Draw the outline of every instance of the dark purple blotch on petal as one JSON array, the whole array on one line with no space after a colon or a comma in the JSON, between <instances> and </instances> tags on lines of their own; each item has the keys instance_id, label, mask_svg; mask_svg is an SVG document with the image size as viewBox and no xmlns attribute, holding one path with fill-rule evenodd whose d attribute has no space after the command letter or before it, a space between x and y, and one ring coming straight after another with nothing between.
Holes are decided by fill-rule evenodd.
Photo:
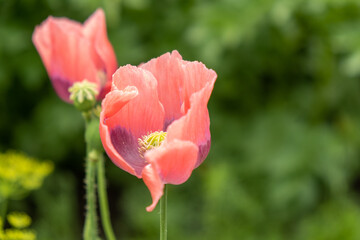
<instances>
[{"instance_id":1,"label":"dark purple blotch on petal","mask_svg":"<svg viewBox=\"0 0 360 240\"><path fill-rule=\"evenodd\" d=\"M111 141L113 145L116 150L127 163L132 167L133 167L137 175L140 176L144 167L146 164L145 159L140 156L139 151L138 139L133 136L129 131L121 127L117 127L110 130L110 135Z\"/></svg>"},{"instance_id":2,"label":"dark purple blotch on petal","mask_svg":"<svg viewBox=\"0 0 360 240\"><path fill-rule=\"evenodd\" d=\"M164 120L163 131L167 131L168 126L176 119L171 118L173 119L166 119Z\"/></svg>"},{"instance_id":3,"label":"dark purple blotch on petal","mask_svg":"<svg viewBox=\"0 0 360 240\"><path fill-rule=\"evenodd\" d=\"M70 101L69 98L70 94L68 90L73 84L73 83L67 80L60 77L53 77L52 79L52 83L55 90L58 96L59 96L64 100L68 102Z\"/></svg>"},{"instance_id":4,"label":"dark purple blotch on petal","mask_svg":"<svg viewBox=\"0 0 360 240\"><path fill-rule=\"evenodd\" d=\"M208 154L210 150L211 145L211 141L210 139L208 140L203 144L198 145L198 159L196 163L195 167L197 167L204 161Z\"/></svg>"}]
</instances>

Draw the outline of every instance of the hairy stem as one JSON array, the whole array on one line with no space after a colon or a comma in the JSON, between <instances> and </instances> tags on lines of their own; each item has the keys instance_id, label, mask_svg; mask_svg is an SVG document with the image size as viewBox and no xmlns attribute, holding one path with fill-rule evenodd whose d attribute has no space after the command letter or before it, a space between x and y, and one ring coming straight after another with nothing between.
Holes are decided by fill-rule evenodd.
<instances>
[{"instance_id":1,"label":"hairy stem","mask_svg":"<svg viewBox=\"0 0 360 240\"><path fill-rule=\"evenodd\" d=\"M86 169L85 183L86 189L86 211L84 228L83 233L84 240L97 240L98 238L97 224L96 205L96 187L95 183L96 173L96 151L93 151L90 147L88 142L87 145ZM90 120L89 118L85 116L86 124L87 128Z\"/></svg>"},{"instance_id":2,"label":"hairy stem","mask_svg":"<svg viewBox=\"0 0 360 240\"><path fill-rule=\"evenodd\" d=\"M110 240L114 240L116 239L112 228L109 210L107 194L106 189L106 183L104 165L104 161L103 154L99 154L97 164L97 173L98 193L99 201L102 225L107 239Z\"/></svg>"}]
</instances>

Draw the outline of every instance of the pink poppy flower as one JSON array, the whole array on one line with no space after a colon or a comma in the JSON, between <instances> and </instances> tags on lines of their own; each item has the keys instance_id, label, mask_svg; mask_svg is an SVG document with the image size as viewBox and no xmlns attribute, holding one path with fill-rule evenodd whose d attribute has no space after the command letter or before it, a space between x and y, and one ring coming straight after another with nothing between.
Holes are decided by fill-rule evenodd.
<instances>
[{"instance_id":1,"label":"pink poppy flower","mask_svg":"<svg viewBox=\"0 0 360 240\"><path fill-rule=\"evenodd\" d=\"M127 65L118 69L113 76L112 90L106 96L102 103L102 110L100 118L100 134L103 145L108 155L117 166L143 180L151 192L153 203L146 209L152 212L163 193L164 184L180 184L185 182L190 176L193 170L201 164L208 154L210 147L210 121L207 106L217 75L214 71L207 68L203 63L184 61L176 50L171 53L167 53L138 67Z\"/></svg>"},{"instance_id":2,"label":"pink poppy flower","mask_svg":"<svg viewBox=\"0 0 360 240\"><path fill-rule=\"evenodd\" d=\"M117 60L111 44L107 37L105 17L104 13L102 9L98 9L82 24L66 18L56 18L51 16L46 19L41 25L36 27L32 37L33 42L44 64L56 92L60 98L67 102L70 102L68 88L72 86L75 82L80 82L86 79L90 82L95 83L98 87L99 94L97 99L102 99L110 89L112 74L117 70Z\"/></svg>"}]
</instances>

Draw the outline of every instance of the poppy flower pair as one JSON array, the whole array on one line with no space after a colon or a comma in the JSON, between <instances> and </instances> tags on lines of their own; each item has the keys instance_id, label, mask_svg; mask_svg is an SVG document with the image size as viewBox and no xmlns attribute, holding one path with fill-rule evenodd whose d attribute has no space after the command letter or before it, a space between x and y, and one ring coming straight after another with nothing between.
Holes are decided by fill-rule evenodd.
<instances>
[{"instance_id":1,"label":"poppy flower pair","mask_svg":"<svg viewBox=\"0 0 360 240\"><path fill-rule=\"evenodd\" d=\"M153 202L146 210L152 211L163 194L164 184L181 184L189 178L193 170L201 164L208 154L211 142L210 135L210 121L207 106L217 75L200 62L185 61L177 51L165 54L139 66L126 65L117 69L115 55L106 35L105 18L102 10L97 10L83 25L66 19L49 17L43 24L36 28L33 37L34 43L43 61L55 89L59 96L64 100L69 102L67 90L73 83L86 79L91 82L96 83L101 93L97 99L100 100L106 95L102 102L102 111L100 117L100 134L103 145L109 157L118 167L142 179L150 191ZM111 89L107 89L111 82Z\"/></svg>"}]
</instances>

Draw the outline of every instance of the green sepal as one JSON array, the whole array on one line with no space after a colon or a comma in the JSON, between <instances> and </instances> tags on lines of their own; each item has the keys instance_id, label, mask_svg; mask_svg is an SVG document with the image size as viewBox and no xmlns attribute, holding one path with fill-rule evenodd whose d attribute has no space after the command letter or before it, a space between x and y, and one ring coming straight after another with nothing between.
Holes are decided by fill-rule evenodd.
<instances>
[{"instance_id":1,"label":"green sepal","mask_svg":"<svg viewBox=\"0 0 360 240\"><path fill-rule=\"evenodd\" d=\"M102 143L100 138L99 127L99 118L92 117L87 123L87 125L85 133L85 139L89 149L95 150L99 152L103 152L103 148Z\"/></svg>"}]
</instances>

